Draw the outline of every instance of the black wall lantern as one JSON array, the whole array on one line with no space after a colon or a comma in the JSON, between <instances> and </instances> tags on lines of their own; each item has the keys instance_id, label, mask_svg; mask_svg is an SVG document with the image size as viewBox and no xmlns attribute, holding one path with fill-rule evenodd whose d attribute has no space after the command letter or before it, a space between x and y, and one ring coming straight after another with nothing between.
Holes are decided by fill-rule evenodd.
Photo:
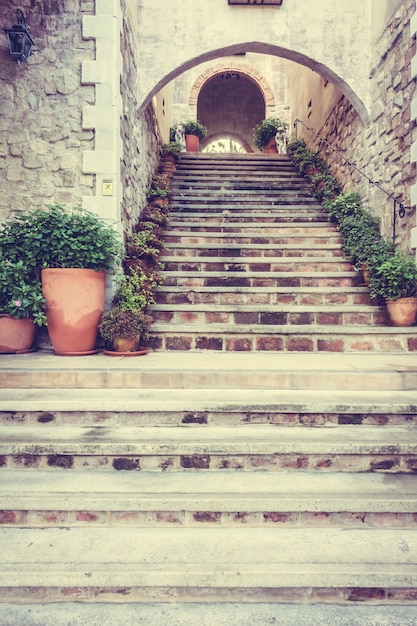
<instances>
[{"instance_id":1,"label":"black wall lantern","mask_svg":"<svg viewBox=\"0 0 417 626\"><path fill-rule=\"evenodd\" d=\"M27 61L28 57L33 53L34 42L27 30L23 13L21 9L17 9L17 24L12 25L12 27L4 30L8 38L9 51L12 57L20 64L21 61Z\"/></svg>"}]
</instances>

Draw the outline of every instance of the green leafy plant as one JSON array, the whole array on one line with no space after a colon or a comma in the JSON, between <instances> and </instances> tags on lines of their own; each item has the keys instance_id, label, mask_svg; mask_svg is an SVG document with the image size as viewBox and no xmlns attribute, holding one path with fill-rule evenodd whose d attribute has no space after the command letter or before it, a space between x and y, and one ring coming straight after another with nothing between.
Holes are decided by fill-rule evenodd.
<instances>
[{"instance_id":1,"label":"green leafy plant","mask_svg":"<svg viewBox=\"0 0 417 626\"><path fill-rule=\"evenodd\" d=\"M172 156L177 161L179 156L183 150L183 146L180 143L173 141L170 142L162 146L161 153L162 159L167 156Z\"/></svg>"},{"instance_id":2,"label":"green leafy plant","mask_svg":"<svg viewBox=\"0 0 417 626\"><path fill-rule=\"evenodd\" d=\"M171 181L170 177L166 174L158 173L160 174L155 174L152 178L151 187L147 194L147 199L152 200L155 198L168 198L170 192L171 186Z\"/></svg>"},{"instance_id":3,"label":"green leafy plant","mask_svg":"<svg viewBox=\"0 0 417 626\"><path fill-rule=\"evenodd\" d=\"M417 295L417 266L414 259L402 251L398 250L391 255L380 265L375 267L371 277L369 285L372 297L380 297L386 300L396 300L401 298L414 297Z\"/></svg>"},{"instance_id":4,"label":"green leafy plant","mask_svg":"<svg viewBox=\"0 0 417 626\"><path fill-rule=\"evenodd\" d=\"M115 307L103 314L99 326L99 333L102 338L109 347L113 346L115 340L120 338L125 339L135 339L140 337L142 342L146 343L149 334L149 330L153 322L153 318L142 310L126 309Z\"/></svg>"},{"instance_id":5,"label":"green leafy plant","mask_svg":"<svg viewBox=\"0 0 417 626\"><path fill-rule=\"evenodd\" d=\"M0 257L0 313L5 314L17 319L26 318L32 318L35 324L39 326L46 325L45 305L45 301L42 293L40 281L33 275L29 275L23 262L21 261L14 263Z\"/></svg>"},{"instance_id":6,"label":"green leafy plant","mask_svg":"<svg viewBox=\"0 0 417 626\"><path fill-rule=\"evenodd\" d=\"M36 209L23 214L4 224L0 231L0 247L5 257L15 263L21 260L29 271L45 268L84 268L110 272L114 271L121 257L121 243L117 232L112 225L107 223L95 214L79 207L69 210L59 204L47 205L47 210Z\"/></svg>"},{"instance_id":7,"label":"green leafy plant","mask_svg":"<svg viewBox=\"0 0 417 626\"><path fill-rule=\"evenodd\" d=\"M207 129L202 123L197 120L188 120L183 125L185 134L197 136L200 140L204 138L207 134Z\"/></svg>"},{"instance_id":8,"label":"green leafy plant","mask_svg":"<svg viewBox=\"0 0 417 626\"><path fill-rule=\"evenodd\" d=\"M269 141L275 137L278 130L282 129L286 131L288 128L288 124L284 121L278 118L271 117L265 119L254 127L253 132L253 136L255 145L261 150L266 147Z\"/></svg>"},{"instance_id":9,"label":"green leafy plant","mask_svg":"<svg viewBox=\"0 0 417 626\"><path fill-rule=\"evenodd\" d=\"M138 265L128 271L129 273L121 275L113 301L113 305L118 307L123 310L131 309L136 310L143 310L150 304L155 304L155 298L154 293L157 286L162 283L163 279L161 273L157 270L146 271Z\"/></svg>"}]
</instances>

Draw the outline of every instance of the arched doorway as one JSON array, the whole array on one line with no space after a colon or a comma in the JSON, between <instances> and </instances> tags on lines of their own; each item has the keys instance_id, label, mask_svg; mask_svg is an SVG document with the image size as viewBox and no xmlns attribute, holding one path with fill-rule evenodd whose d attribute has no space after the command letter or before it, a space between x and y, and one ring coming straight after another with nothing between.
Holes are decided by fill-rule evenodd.
<instances>
[{"instance_id":1,"label":"arched doorway","mask_svg":"<svg viewBox=\"0 0 417 626\"><path fill-rule=\"evenodd\" d=\"M261 92L257 85L243 74L236 72L223 72L214 77L205 84L200 91L197 104L197 118L208 128L208 134L203 143L203 147L211 142L214 137L228 137L232 135L238 138L242 143L250 145L252 140L252 129L265 115L265 103Z\"/></svg>"}]
</instances>

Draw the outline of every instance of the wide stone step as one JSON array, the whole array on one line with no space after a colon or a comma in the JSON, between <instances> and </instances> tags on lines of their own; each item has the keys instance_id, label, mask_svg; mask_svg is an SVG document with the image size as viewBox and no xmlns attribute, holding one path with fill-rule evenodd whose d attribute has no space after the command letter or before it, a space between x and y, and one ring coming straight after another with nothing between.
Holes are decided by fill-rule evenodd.
<instances>
[{"instance_id":1,"label":"wide stone step","mask_svg":"<svg viewBox=\"0 0 417 626\"><path fill-rule=\"evenodd\" d=\"M180 256L199 257L203 256L216 257L292 257L323 257L327 256L338 257L343 257L343 252L342 247L338 242L316 244L312 243L309 245L303 244L294 249L294 246L290 244L283 244L278 248L272 244L229 244L209 243L205 244L197 243L170 243L169 248L163 252L173 256Z\"/></svg>"},{"instance_id":2,"label":"wide stone step","mask_svg":"<svg viewBox=\"0 0 417 626\"><path fill-rule=\"evenodd\" d=\"M185 257L169 256L166 252L160 256L166 272L184 271L189 272L240 272L244 273L269 272L273 273L284 272L322 272L326 273L347 272L354 270L352 263L342 258L331 257L255 257L233 256L216 258L211 256L205 257Z\"/></svg>"},{"instance_id":3,"label":"wide stone step","mask_svg":"<svg viewBox=\"0 0 417 626\"><path fill-rule=\"evenodd\" d=\"M0 488L0 520L4 526L74 525L82 522L103 524L107 512L135 512L132 516L110 516L109 523L115 526L119 522L136 526L149 526L158 522L174 525L210 523L241 523L257 525L268 523L348 526L358 523L358 517L344 514L361 514L362 527L377 526L381 521L381 513L395 514L397 524L402 514L402 526L413 525L415 506L417 495L417 475L364 473L360 474L304 472L282 472L277 480L275 473L247 472L243 481L241 474L224 471L212 472L110 472L97 469L86 482L83 470L53 473L49 470L36 469L32 471L11 469L3 473ZM140 514L147 512L175 512L175 516L148 517ZM95 516L81 515L85 511L102 513ZM294 513L279 518L280 513ZM44 514L59 511L61 515ZM66 514L77 511L78 516ZM214 514L204 516L201 512Z\"/></svg>"},{"instance_id":4,"label":"wide stone step","mask_svg":"<svg viewBox=\"0 0 417 626\"><path fill-rule=\"evenodd\" d=\"M323 244L341 244L341 239L340 234L335 231L329 232L322 230L313 236L307 231L303 233L288 232L288 228L282 229L281 234L272 234L264 235L257 233L252 235L236 232L237 233L215 232L183 232L181 228L173 229L171 224L171 227L165 231L163 238L166 244L175 243L187 243L198 244L203 247L207 244L225 245L230 244L236 244L240 245L247 244L254 245L258 244L268 246L268 245L288 247L309 246L317 244L320 248Z\"/></svg>"},{"instance_id":5,"label":"wide stone step","mask_svg":"<svg viewBox=\"0 0 417 626\"><path fill-rule=\"evenodd\" d=\"M233 237L238 234L248 237L256 237L260 235L265 239L279 235L286 238L292 235L307 237L323 236L328 234L332 235L336 232L334 225L328 222L299 222L295 224L291 222L271 223L267 224L260 222L251 222L227 223L207 225L186 220L179 220L174 218L170 220L169 226L165 232L165 236L174 234L177 230L183 235L190 232L204 236L206 232L223 233L233 233Z\"/></svg>"},{"instance_id":6,"label":"wide stone step","mask_svg":"<svg viewBox=\"0 0 417 626\"><path fill-rule=\"evenodd\" d=\"M216 323L202 325L185 323L179 324L156 322L151 329L151 344L155 350L191 350L244 351L260 351L309 352L386 353L398 354L417 351L417 328L394 328L382 326L335 326L331 324L331 314L328 314L328 324L315 325L295 324L276 325L260 324L240 324L236 325Z\"/></svg>"},{"instance_id":7,"label":"wide stone step","mask_svg":"<svg viewBox=\"0 0 417 626\"><path fill-rule=\"evenodd\" d=\"M72 528L24 529L0 528L0 551L2 558L0 585L4 587L61 587L64 580L67 587L86 586L137 586L156 587L257 588L353 587L412 588L417 585L417 531L405 529L353 529L348 532L342 529L224 528L117 528Z\"/></svg>"},{"instance_id":8,"label":"wide stone step","mask_svg":"<svg viewBox=\"0 0 417 626\"><path fill-rule=\"evenodd\" d=\"M220 287L194 286L188 289L181 286L159 286L155 295L157 304L180 304L185 303L223 305L276 305L291 304L295 306L308 305L312 306L353 305L370 305L371 301L368 287L333 287L329 288L321 287L281 287L278 291L275 287Z\"/></svg>"},{"instance_id":9,"label":"wide stone step","mask_svg":"<svg viewBox=\"0 0 417 626\"><path fill-rule=\"evenodd\" d=\"M185 425L181 427L111 426L84 426L39 424L33 425L9 425L5 427L0 444L0 454L2 458L2 472L18 468L29 472L34 468L94 472L99 468L104 471L156 471L165 472L205 470L215 472L222 470L232 472L273 472L279 474L283 471L346 472L363 472L414 473L416 468L417 443L412 436L412 429L404 426L388 426L382 429L377 426L339 426L335 428L293 427L251 424L244 427Z\"/></svg>"},{"instance_id":10,"label":"wide stone step","mask_svg":"<svg viewBox=\"0 0 417 626\"><path fill-rule=\"evenodd\" d=\"M46 350L23 355L2 355L0 371L0 408L4 425L27 423L35 411L41 412L32 419L41 423L54 423L58 421L57 411L68 411L67 421L78 419L71 411L85 411L85 423L132 423L140 416L141 424L163 424L202 423L235 424L251 422L250 412L257 414L254 419L272 423L303 424L298 414L316 414L315 423L367 423L368 415L376 415L379 407L386 418L376 423L390 424L390 415L411 414L417 398L413 391L417 388L417 368L414 354L367 354L353 355L339 353L297 354L273 352L249 353L188 352L176 353L149 352L148 356L133 358L117 358L100 354L87 357L58 357ZM352 422L347 422L343 416L351 413L356 415ZM186 412L197 412L196 421ZM95 411L94 419L88 416ZM332 392L323 394L321 389Z\"/></svg>"},{"instance_id":11,"label":"wide stone step","mask_svg":"<svg viewBox=\"0 0 417 626\"><path fill-rule=\"evenodd\" d=\"M266 305L262 304L242 305L235 305L198 304L190 302L184 304L158 304L149 306L150 311L156 323L161 322L176 324L179 326L183 324L225 324L238 325L242 324L279 325L345 325L374 326L389 325L389 317L385 307L358 305L302 306L298 306L291 303L287 305Z\"/></svg>"},{"instance_id":12,"label":"wide stone step","mask_svg":"<svg viewBox=\"0 0 417 626\"><path fill-rule=\"evenodd\" d=\"M269 599L264 597L254 603L247 601L251 594L247 591L243 602L238 603L235 590L233 596L220 597L214 602L203 598L204 589L198 598L197 589L192 602L184 600L184 594L171 593L172 602L158 604L156 594L154 603L137 589L129 588L127 599L125 589L104 589L78 591L77 597L85 602L68 602L68 590L57 591L54 596L56 604L27 604L27 597L24 605L2 604L1 609L4 626L68 626L68 616L71 615L71 626L113 626L121 622L125 626L152 626L168 624L172 626L193 626L197 623L203 626L226 623L232 626L258 626L262 624L273 624L283 626L310 626L314 624L322 626L341 626L358 625L375 626L388 625L414 626L417 622L417 608L411 605L377 606L321 604L321 595L305 591L304 604L291 604L288 591L279 603L277 590ZM355 599L363 599L366 594L358 590L343 594L343 599L346 603ZM103 604L87 602L91 597L103 598ZM400 593L390 590L390 597L400 597ZM342 592L333 594L342 602ZM380 590L379 595L385 598L386 594ZM373 598L371 589L367 597ZM26 598L23 590L21 597Z\"/></svg>"},{"instance_id":13,"label":"wide stone step","mask_svg":"<svg viewBox=\"0 0 417 626\"><path fill-rule=\"evenodd\" d=\"M280 271L253 271L249 272L235 271L201 271L197 272L193 270L172 271L164 270L164 284L168 286L181 286L191 287L197 286L240 287L328 287L357 286L361 284L362 278L358 272L352 271Z\"/></svg>"},{"instance_id":14,"label":"wide stone step","mask_svg":"<svg viewBox=\"0 0 417 626\"><path fill-rule=\"evenodd\" d=\"M191 211L188 206L181 204L176 212L172 210L170 220L176 220L193 221L217 223L223 224L224 222L237 223L255 222L278 223L287 223L311 221L325 222L329 221L328 217L319 212L298 211L292 215L285 212L281 214L258 210L249 212L245 210L235 211L235 215L225 214L222 209L218 209L216 213L209 206L205 212L202 207L198 207L198 210Z\"/></svg>"}]
</instances>

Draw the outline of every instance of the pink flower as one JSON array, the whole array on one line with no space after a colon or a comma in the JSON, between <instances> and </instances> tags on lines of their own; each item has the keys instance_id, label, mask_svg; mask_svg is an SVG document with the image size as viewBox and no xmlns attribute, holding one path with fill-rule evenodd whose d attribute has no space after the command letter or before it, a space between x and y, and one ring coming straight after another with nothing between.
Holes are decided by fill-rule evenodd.
<instances>
[{"instance_id":1,"label":"pink flower","mask_svg":"<svg viewBox=\"0 0 417 626\"><path fill-rule=\"evenodd\" d=\"M20 300L15 300L14 303L15 306L20 307L22 305L22 301Z\"/></svg>"}]
</instances>

